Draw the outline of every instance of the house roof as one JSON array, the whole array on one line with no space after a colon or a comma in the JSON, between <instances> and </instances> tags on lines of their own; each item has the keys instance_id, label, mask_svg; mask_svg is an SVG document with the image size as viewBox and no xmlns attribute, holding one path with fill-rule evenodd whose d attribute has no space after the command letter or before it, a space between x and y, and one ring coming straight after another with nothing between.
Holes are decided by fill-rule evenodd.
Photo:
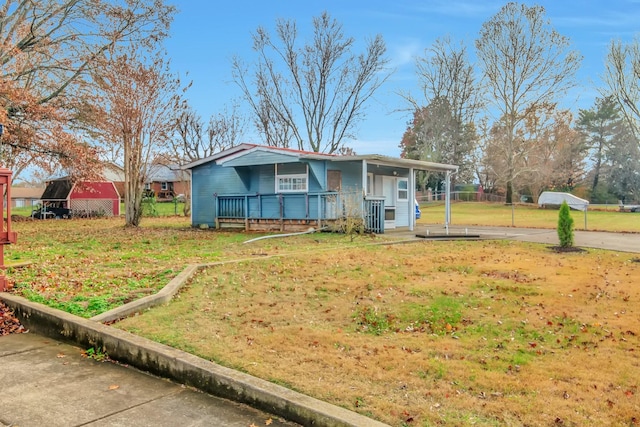
<instances>
[{"instance_id":1,"label":"house roof","mask_svg":"<svg viewBox=\"0 0 640 427\"><path fill-rule=\"evenodd\" d=\"M118 165L113 163L105 163L102 172L102 176L106 181L121 182L125 182L124 173L124 169Z\"/></svg>"},{"instance_id":2,"label":"house roof","mask_svg":"<svg viewBox=\"0 0 640 427\"><path fill-rule=\"evenodd\" d=\"M252 144L242 144L220 152L208 157L183 166L183 169L191 169L200 165L215 161L220 164L228 163L231 166L239 166L250 164L239 160L240 158L257 151L275 155L271 157L273 162L280 162L283 155L298 160L302 159L315 160L326 160L339 162L350 161L365 161L369 163L390 166L412 168L421 170L442 171L457 171L459 166L424 161L391 157L376 154L360 155L350 155L344 156L332 154L320 153L285 148L264 146Z\"/></svg>"},{"instance_id":3,"label":"house roof","mask_svg":"<svg viewBox=\"0 0 640 427\"><path fill-rule=\"evenodd\" d=\"M65 178L50 181L42 194L41 200L46 201L64 201L68 199L72 190L74 199L89 199L102 198L106 199L119 198L119 195L113 182L109 181L101 181L79 182L74 185L70 179Z\"/></svg>"},{"instance_id":4,"label":"house roof","mask_svg":"<svg viewBox=\"0 0 640 427\"><path fill-rule=\"evenodd\" d=\"M38 188L16 187L11 187L11 199L40 199L44 191L44 188Z\"/></svg>"},{"instance_id":5,"label":"house roof","mask_svg":"<svg viewBox=\"0 0 640 427\"><path fill-rule=\"evenodd\" d=\"M68 179L64 178L50 181L44 191L41 197L41 200L48 201L63 201L67 199L70 192L72 188L72 182Z\"/></svg>"},{"instance_id":6,"label":"house roof","mask_svg":"<svg viewBox=\"0 0 640 427\"><path fill-rule=\"evenodd\" d=\"M205 158L201 159L195 161L182 166L181 169L186 170L193 169L193 168L222 158L233 154L237 152L246 150L258 146L255 144L242 143L238 145L214 154Z\"/></svg>"},{"instance_id":7,"label":"house roof","mask_svg":"<svg viewBox=\"0 0 640 427\"><path fill-rule=\"evenodd\" d=\"M174 182L183 181L189 178L181 176L181 168L177 165L154 164L149 167L146 182Z\"/></svg>"}]
</instances>

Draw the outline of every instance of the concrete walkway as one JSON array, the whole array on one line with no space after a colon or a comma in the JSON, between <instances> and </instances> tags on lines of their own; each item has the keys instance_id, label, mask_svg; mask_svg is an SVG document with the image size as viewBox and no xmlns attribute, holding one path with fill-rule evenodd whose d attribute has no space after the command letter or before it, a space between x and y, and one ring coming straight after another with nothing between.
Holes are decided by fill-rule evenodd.
<instances>
[{"instance_id":1,"label":"concrete walkway","mask_svg":"<svg viewBox=\"0 0 640 427\"><path fill-rule=\"evenodd\" d=\"M132 368L108 362L100 362L82 356L82 349L31 333L0 336L0 426L123 426L219 426L248 427L252 425L291 426L297 425L244 405L203 393L166 380L155 377Z\"/></svg>"},{"instance_id":2,"label":"concrete walkway","mask_svg":"<svg viewBox=\"0 0 640 427\"><path fill-rule=\"evenodd\" d=\"M91 425L128 426L291 426L298 425L338 427L383 427L387 425L370 418L233 369L227 368L185 352L89 319L82 318L6 293L0 293L0 298L15 314L29 333L0 336L0 426L78 426ZM100 362L82 356L83 349L96 348L120 363Z\"/></svg>"}]
</instances>

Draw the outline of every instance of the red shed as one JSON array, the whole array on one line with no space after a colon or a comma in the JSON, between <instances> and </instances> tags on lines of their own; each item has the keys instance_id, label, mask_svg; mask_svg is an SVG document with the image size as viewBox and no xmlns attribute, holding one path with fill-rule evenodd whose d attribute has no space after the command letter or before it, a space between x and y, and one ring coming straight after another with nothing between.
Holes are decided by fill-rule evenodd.
<instances>
[{"instance_id":1,"label":"red shed","mask_svg":"<svg viewBox=\"0 0 640 427\"><path fill-rule=\"evenodd\" d=\"M49 207L58 207L71 209L72 216L120 216L120 197L116 188L113 182L106 181L98 182L83 181L74 183L68 178L61 178L49 182L41 198L43 205Z\"/></svg>"}]
</instances>

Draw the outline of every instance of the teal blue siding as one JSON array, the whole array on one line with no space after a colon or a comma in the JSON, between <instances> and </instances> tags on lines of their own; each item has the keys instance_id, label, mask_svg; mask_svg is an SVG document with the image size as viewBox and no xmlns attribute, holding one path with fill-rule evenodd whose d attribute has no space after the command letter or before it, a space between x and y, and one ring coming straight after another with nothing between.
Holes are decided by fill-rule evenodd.
<instances>
[{"instance_id":1,"label":"teal blue siding","mask_svg":"<svg viewBox=\"0 0 640 427\"><path fill-rule=\"evenodd\" d=\"M228 168L217 165L212 162L200 166L193 169L192 174L192 225L208 224L210 226L215 226L215 215L216 217L214 194L238 194L247 192L247 187L245 182L239 173L233 168Z\"/></svg>"},{"instance_id":2,"label":"teal blue siding","mask_svg":"<svg viewBox=\"0 0 640 427\"><path fill-rule=\"evenodd\" d=\"M341 171L342 179L342 191L362 191L362 162L333 162L327 165L327 169L332 170L337 170Z\"/></svg>"},{"instance_id":3,"label":"teal blue siding","mask_svg":"<svg viewBox=\"0 0 640 427\"><path fill-rule=\"evenodd\" d=\"M225 212L220 212L221 216L234 217L236 210L248 218L277 219L283 217L289 219L302 219L335 218L336 202L329 203L325 197L316 195L327 190L327 170L339 170L341 174L343 191L354 192L362 190L362 162L335 162L323 160L308 160L291 162L295 157L284 154L269 153L257 151L249 155L225 162L221 165L216 165L214 161L192 168L192 225L207 224L214 227L217 214L215 195L224 196L229 200L231 196L238 196L231 209L228 204L224 205ZM275 186L275 166L277 162L279 173L303 173L308 170L308 193L289 193L277 194Z\"/></svg>"},{"instance_id":4,"label":"teal blue siding","mask_svg":"<svg viewBox=\"0 0 640 427\"><path fill-rule=\"evenodd\" d=\"M309 192L317 192L326 190L327 185L326 178L327 164L329 163L326 161L309 161Z\"/></svg>"}]
</instances>

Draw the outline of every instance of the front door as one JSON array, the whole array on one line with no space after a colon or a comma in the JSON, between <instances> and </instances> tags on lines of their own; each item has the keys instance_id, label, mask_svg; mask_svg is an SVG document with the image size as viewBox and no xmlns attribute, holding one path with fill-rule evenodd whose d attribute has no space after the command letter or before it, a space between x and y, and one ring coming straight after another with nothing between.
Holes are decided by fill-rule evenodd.
<instances>
[{"instance_id":1,"label":"front door","mask_svg":"<svg viewBox=\"0 0 640 427\"><path fill-rule=\"evenodd\" d=\"M396 227L395 215L396 207L396 178L389 176L383 176L382 185L382 194L385 198L385 229L392 229Z\"/></svg>"}]
</instances>

